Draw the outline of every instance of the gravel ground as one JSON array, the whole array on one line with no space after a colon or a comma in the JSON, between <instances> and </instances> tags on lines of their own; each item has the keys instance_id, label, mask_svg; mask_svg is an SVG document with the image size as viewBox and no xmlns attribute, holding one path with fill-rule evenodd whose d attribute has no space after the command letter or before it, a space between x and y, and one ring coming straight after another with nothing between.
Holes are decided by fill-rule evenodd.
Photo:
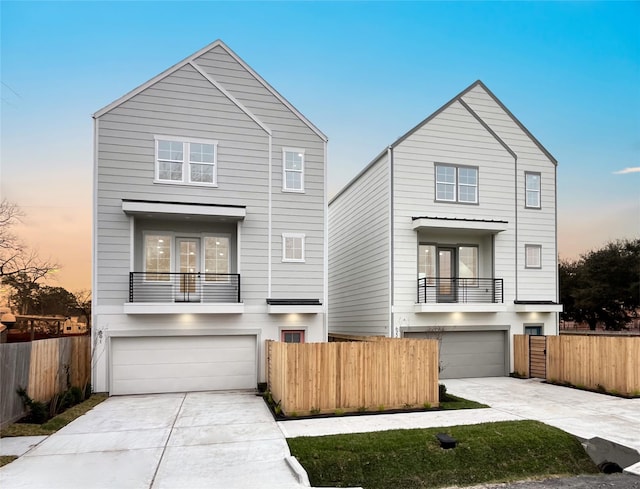
<instances>
[{"instance_id":1,"label":"gravel ground","mask_svg":"<svg viewBox=\"0 0 640 489\"><path fill-rule=\"evenodd\" d=\"M573 477L548 479L544 480L496 484L480 485L465 488L468 489L607 489L611 488L616 489L640 489L640 477L634 475L617 473L608 475L603 474L593 475L588 475Z\"/></svg>"}]
</instances>

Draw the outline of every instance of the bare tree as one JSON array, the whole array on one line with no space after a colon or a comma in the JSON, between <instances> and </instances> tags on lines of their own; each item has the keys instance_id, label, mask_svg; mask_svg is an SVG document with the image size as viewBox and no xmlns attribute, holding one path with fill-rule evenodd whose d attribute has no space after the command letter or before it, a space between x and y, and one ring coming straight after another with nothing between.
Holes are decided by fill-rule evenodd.
<instances>
[{"instance_id":1,"label":"bare tree","mask_svg":"<svg viewBox=\"0 0 640 489\"><path fill-rule=\"evenodd\" d=\"M58 267L58 265L50 260L46 260L39 257L37 252L30 249L20 241L13 231L14 226L21 222L24 214L17 205L4 199L0 203L0 280L19 274L23 274L33 277L34 281L43 277Z\"/></svg>"},{"instance_id":2,"label":"bare tree","mask_svg":"<svg viewBox=\"0 0 640 489\"><path fill-rule=\"evenodd\" d=\"M84 289L72 293L75 299L75 308L79 311L85 316L87 323L87 331L89 331L91 326L91 317L92 295L91 290Z\"/></svg>"}]
</instances>

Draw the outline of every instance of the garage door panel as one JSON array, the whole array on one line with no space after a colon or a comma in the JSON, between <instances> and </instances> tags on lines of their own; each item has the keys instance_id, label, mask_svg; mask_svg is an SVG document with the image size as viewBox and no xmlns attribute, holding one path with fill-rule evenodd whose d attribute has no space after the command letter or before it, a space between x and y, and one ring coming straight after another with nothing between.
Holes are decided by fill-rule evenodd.
<instances>
[{"instance_id":1,"label":"garage door panel","mask_svg":"<svg viewBox=\"0 0 640 489\"><path fill-rule=\"evenodd\" d=\"M112 339L112 394L151 393L255 388L257 382L256 371L256 337L247 335L232 336L119 338Z\"/></svg>"},{"instance_id":2,"label":"garage door panel","mask_svg":"<svg viewBox=\"0 0 640 489\"><path fill-rule=\"evenodd\" d=\"M488 331L451 331L432 333L407 333L405 337L419 337L437 339L441 340L440 351L440 361L442 368L439 378L455 378L501 376L506 375L505 338L505 331Z\"/></svg>"}]
</instances>

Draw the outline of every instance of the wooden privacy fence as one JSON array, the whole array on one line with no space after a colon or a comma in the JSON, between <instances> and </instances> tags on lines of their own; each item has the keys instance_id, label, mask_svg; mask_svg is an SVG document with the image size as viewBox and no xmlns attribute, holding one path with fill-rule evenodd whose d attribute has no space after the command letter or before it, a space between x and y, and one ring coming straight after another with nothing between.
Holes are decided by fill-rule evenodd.
<instances>
[{"instance_id":1,"label":"wooden privacy fence","mask_svg":"<svg viewBox=\"0 0 640 489\"><path fill-rule=\"evenodd\" d=\"M546 336L546 378L554 382L567 382L573 385L593 389L603 389L610 392L636 396L640 394L640 337L623 337L560 335L560 336ZM514 370L527 378L532 374L529 369L530 361L529 335L514 335Z\"/></svg>"},{"instance_id":2,"label":"wooden privacy fence","mask_svg":"<svg viewBox=\"0 0 640 489\"><path fill-rule=\"evenodd\" d=\"M438 344L436 340L422 340L395 339L386 341L342 342L297 344L266 341L268 386L275 401L280 402L283 412L288 415L295 412L299 415L321 412L392 409L406 407L438 406Z\"/></svg>"},{"instance_id":3,"label":"wooden privacy fence","mask_svg":"<svg viewBox=\"0 0 640 489\"><path fill-rule=\"evenodd\" d=\"M91 368L90 353L90 336L85 336L47 339L24 343L16 343L0 344L0 365L2 373L0 379L0 425L5 426L26 414L21 400L16 392L20 387L26 388L28 396L37 401L48 402L56 395L66 391L69 386L85 387L90 381Z\"/></svg>"}]
</instances>

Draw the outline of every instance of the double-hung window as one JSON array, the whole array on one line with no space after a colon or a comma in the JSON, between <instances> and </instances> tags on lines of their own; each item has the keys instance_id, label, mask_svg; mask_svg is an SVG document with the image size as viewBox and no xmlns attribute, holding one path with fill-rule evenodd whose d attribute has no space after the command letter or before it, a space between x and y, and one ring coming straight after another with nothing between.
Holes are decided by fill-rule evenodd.
<instances>
[{"instance_id":1,"label":"double-hung window","mask_svg":"<svg viewBox=\"0 0 640 489\"><path fill-rule=\"evenodd\" d=\"M304 150L291 148L283 148L283 191L294 192L304 192Z\"/></svg>"},{"instance_id":2,"label":"double-hung window","mask_svg":"<svg viewBox=\"0 0 640 489\"><path fill-rule=\"evenodd\" d=\"M541 208L541 177L540 173L529 172L525 172L525 196L526 200L525 203L525 207L530 208Z\"/></svg>"},{"instance_id":3,"label":"double-hung window","mask_svg":"<svg viewBox=\"0 0 640 489\"><path fill-rule=\"evenodd\" d=\"M305 257L304 247L305 245L305 234L287 233L282 234L282 245L283 251L282 262L305 262Z\"/></svg>"},{"instance_id":4,"label":"double-hung window","mask_svg":"<svg viewBox=\"0 0 640 489\"><path fill-rule=\"evenodd\" d=\"M542 249L541 245L527 244L525 246L525 268L536 269L542 268L541 259L542 253Z\"/></svg>"},{"instance_id":5,"label":"double-hung window","mask_svg":"<svg viewBox=\"0 0 640 489\"><path fill-rule=\"evenodd\" d=\"M167 136L155 136L156 165L155 176L157 182L168 183L179 183L199 185L209 185L213 186L217 184L217 142L210 140L189 140Z\"/></svg>"},{"instance_id":6,"label":"double-hung window","mask_svg":"<svg viewBox=\"0 0 640 489\"><path fill-rule=\"evenodd\" d=\"M436 195L436 201L478 204L478 167L472 167L436 164L435 169Z\"/></svg>"}]
</instances>

